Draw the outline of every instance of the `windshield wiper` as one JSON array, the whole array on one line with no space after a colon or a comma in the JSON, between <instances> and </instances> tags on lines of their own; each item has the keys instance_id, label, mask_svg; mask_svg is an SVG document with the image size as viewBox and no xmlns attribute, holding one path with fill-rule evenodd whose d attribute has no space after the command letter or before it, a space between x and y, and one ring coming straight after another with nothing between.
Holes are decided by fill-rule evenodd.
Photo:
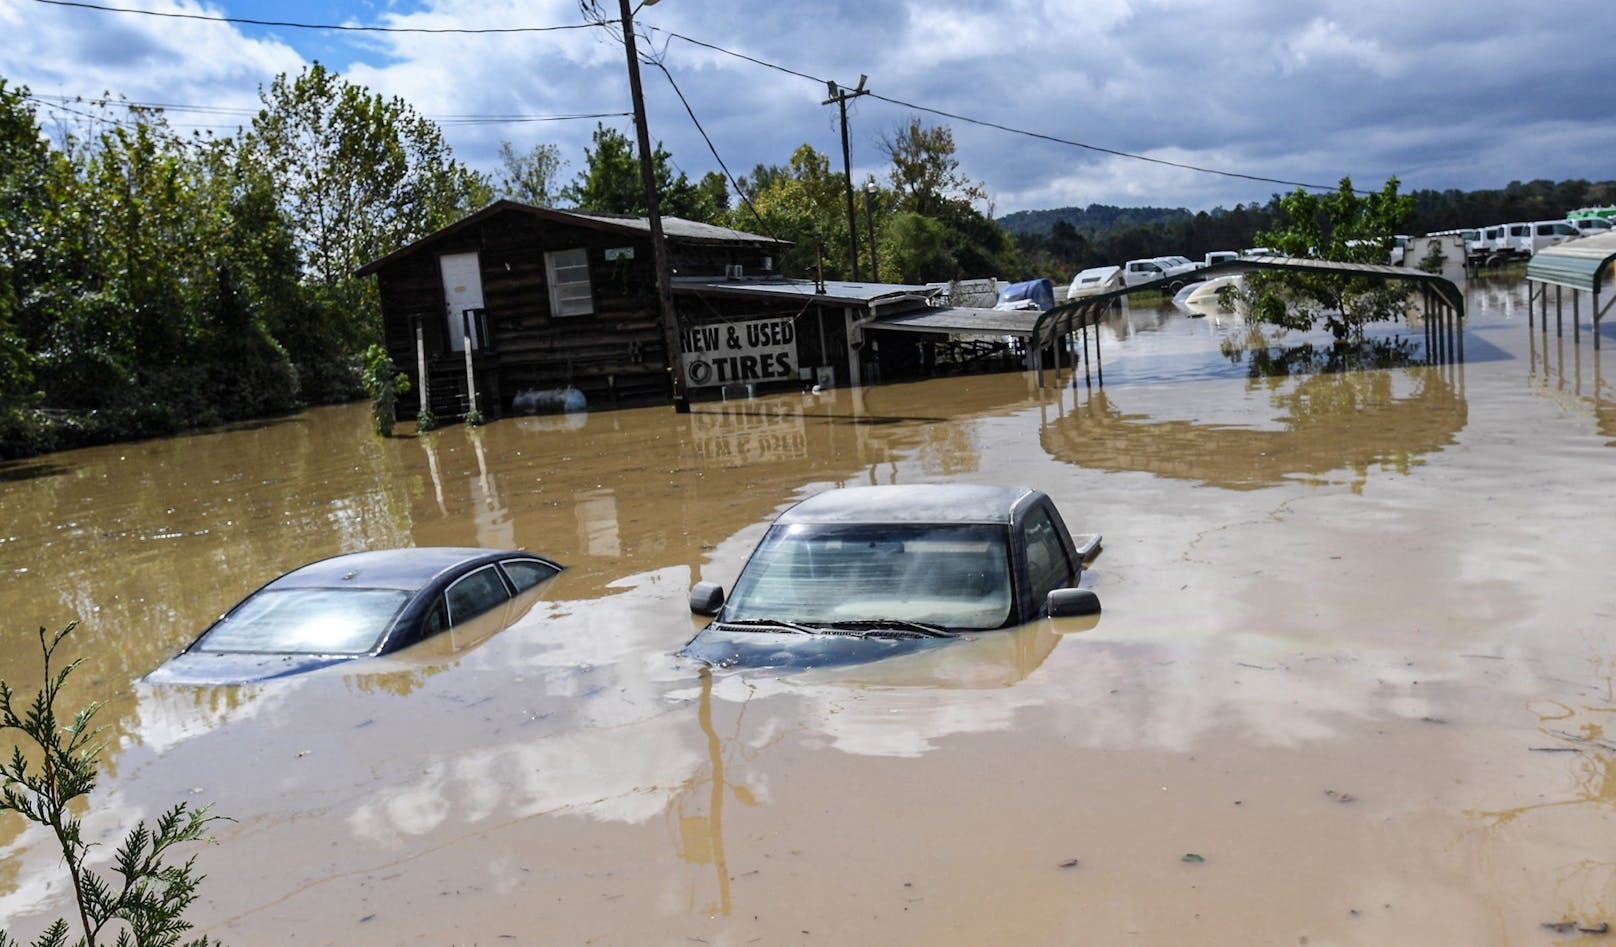
<instances>
[{"instance_id":1,"label":"windshield wiper","mask_svg":"<svg viewBox=\"0 0 1616 947\"><path fill-rule=\"evenodd\" d=\"M732 629L741 631L778 629L801 634L813 634L818 633L819 629L799 623L787 620L758 618L759 619L741 619L727 620L715 622L715 626L723 630L728 630Z\"/></svg>"},{"instance_id":2,"label":"windshield wiper","mask_svg":"<svg viewBox=\"0 0 1616 947\"><path fill-rule=\"evenodd\" d=\"M860 619L842 620L829 623L829 627L840 629L853 629L871 632L886 631L896 631L909 632L921 637L936 638L945 638L958 637L956 633L937 625L899 619L877 618L879 619Z\"/></svg>"}]
</instances>

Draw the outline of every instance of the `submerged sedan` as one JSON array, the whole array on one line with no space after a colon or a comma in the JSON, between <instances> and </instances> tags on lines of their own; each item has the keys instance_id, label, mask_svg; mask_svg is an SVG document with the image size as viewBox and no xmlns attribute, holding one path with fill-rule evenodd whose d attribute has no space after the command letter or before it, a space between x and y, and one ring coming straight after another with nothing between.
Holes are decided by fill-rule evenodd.
<instances>
[{"instance_id":1,"label":"submerged sedan","mask_svg":"<svg viewBox=\"0 0 1616 947\"><path fill-rule=\"evenodd\" d=\"M1099 549L1099 536L1089 534L1076 543L1048 495L1027 488L971 485L915 485L847 488L827 491L796 504L778 517L743 568L729 598L716 583L699 582L691 592L691 611L714 618L680 652L714 666L760 666L796 668L860 662L939 647L961 634L1009 628L1041 617L1092 614L1101 607L1093 591L1076 587L1085 564Z\"/></svg>"},{"instance_id":2,"label":"submerged sedan","mask_svg":"<svg viewBox=\"0 0 1616 947\"><path fill-rule=\"evenodd\" d=\"M457 629L509 605L562 570L561 565L524 551L442 547L424 547L344 554L302 566L266 584L219 618L181 653L146 677L149 682L171 684L229 684L264 680L392 652Z\"/></svg>"}]
</instances>

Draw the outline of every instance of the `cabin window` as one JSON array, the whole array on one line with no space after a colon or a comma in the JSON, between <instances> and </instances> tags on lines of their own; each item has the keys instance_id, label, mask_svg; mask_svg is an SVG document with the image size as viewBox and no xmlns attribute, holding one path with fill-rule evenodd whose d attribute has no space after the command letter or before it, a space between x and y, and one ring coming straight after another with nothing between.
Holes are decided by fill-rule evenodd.
<instances>
[{"instance_id":1,"label":"cabin window","mask_svg":"<svg viewBox=\"0 0 1616 947\"><path fill-rule=\"evenodd\" d=\"M578 249L549 252L545 255L552 315L559 317L587 315L594 311L587 249Z\"/></svg>"}]
</instances>

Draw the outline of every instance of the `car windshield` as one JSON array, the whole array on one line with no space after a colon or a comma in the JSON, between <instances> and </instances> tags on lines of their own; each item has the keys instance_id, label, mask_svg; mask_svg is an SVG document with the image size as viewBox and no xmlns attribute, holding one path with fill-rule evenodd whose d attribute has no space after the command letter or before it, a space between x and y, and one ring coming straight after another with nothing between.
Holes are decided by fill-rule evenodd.
<instances>
[{"instance_id":1,"label":"car windshield","mask_svg":"<svg viewBox=\"0 0 1616 947\"><path fill-rule=\"evenodd\" d=\"M218 622L197 644L194 650L217 653L245 652L266 653L362 654L372 651L410 596L402 590L353 588L297 588L262 591L252 596Z\"/></svg>"},{"instance_id":2,"label":"car windshield","mask_svg":"<svg viewBox=\"0 0 1616 947\"><path fill-rule=\"evenodd\" d=\"M953 629L985 629L1001 627L1009 616L1012 602L1005 527L988 525L922 524L793 524L772 527L741 574L722 615L726 621L786 620L807 624L829 624L883 619L916 622Z\"/></svg>"}]
</instances>

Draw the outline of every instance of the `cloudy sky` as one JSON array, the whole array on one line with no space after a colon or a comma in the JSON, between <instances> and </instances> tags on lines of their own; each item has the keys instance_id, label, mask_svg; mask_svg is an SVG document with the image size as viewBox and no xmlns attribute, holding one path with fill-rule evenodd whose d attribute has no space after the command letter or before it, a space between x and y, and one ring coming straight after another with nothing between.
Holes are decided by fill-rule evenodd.
<instances>
[{"instance_id":1,"label":"cloudy sky","mask_svg":"<svg viewBox=\"0 0 1616 947\"><path fill-rule=\"evenodd\" d=\"M1546 13L1512 0L775 0L665 0L638 10L636 21L731 171L740 176L759 163L781 164L805 141L840 162L840 131L823 80L854 86L862 73L872 94L849 104L854 178L885 174L879 141L914 114L952 127L963 172L986 185L995 213L1093 203L1211 208L1267 199L1296 183L1331 185L1344 175L1369 188L1395 174L1406 188L1498 188L1515 179L1616 179L1615 0L1554 0ZM172 124L232 130L249 120L260 87L315 60L440 122L457 155L475 167L494 171L499 142L556 144L576 175L597 118L632 133L624 49L605 29L539 30L585 23L576 0L279 0L57 0L0 0L0 76L49 103L110 92L132 102L165 104ZM719 166L664 75L649 68L644 76L651 130L692 178ZM315 30L91 9L91 5L198 16L430 30L531 28L520 32L452 33Z\"/></svg>"}]
</instances>

